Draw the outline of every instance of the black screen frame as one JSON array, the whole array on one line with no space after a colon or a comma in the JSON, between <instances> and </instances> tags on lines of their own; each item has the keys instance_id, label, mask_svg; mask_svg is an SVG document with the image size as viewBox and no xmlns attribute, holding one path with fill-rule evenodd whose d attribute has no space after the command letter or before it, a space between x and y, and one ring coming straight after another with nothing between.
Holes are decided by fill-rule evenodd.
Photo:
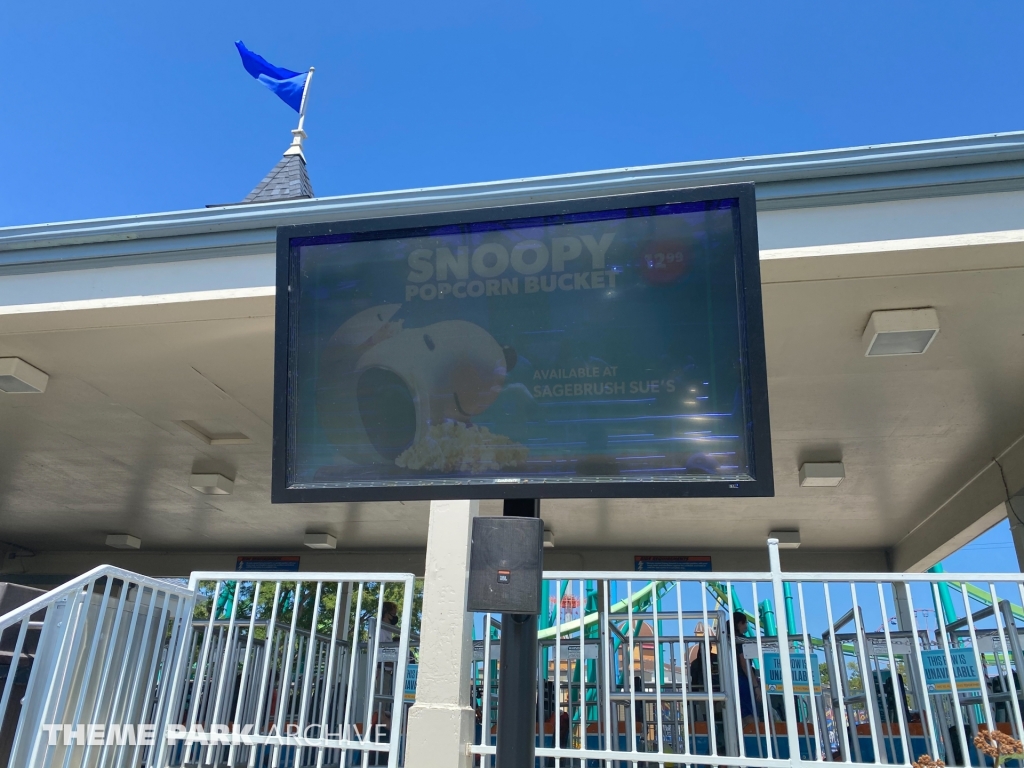
<instances>
[{"instance_id":1,"label":"black screen frame","mask_svg":"<svg viewBox=\"0 0 1024 768\"><path fill-rule=\"evenodd\" d=\"M470 499L673 498L771 497L774 491L755 192L753 182L625 194L613 194L537 203L519 203L494 207L459 209L423 214L389 215L332 222L277 227L277 239L273 447L271 503L312 503ZM740 223L739 257L736 264L741 316L742 350L747 371L746 406L749 415L750 457L753 481L650 481L603 483L506 483L338 488L290 488L287 484L289 347L292 324L290 316L293 273L291 240L333 235L405 230L495 221L502 221L724 199L737 199Z\"/></svg>"}]
</instances>

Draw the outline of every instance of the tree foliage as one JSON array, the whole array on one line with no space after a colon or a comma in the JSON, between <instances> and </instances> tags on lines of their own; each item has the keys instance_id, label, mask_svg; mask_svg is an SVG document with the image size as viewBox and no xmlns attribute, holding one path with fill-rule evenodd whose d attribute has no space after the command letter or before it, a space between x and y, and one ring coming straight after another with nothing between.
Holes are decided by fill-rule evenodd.
<instances>
[{"instance_id":1,"label":"tree foliage","mask_svg":"<svg viewBox=\"0 0 1024 768\"><path fill-rule=\"evenodd\" d=\"M329 638L333 634L336 615L338 620L337 635L338 640L352 640L354 626L358 626L358 641L368 640L370 620L377 618L383 602L393 602L398 608L398 625L402 624L405 584L400 582L342 582L339 587L343 605L338 608L339 582L326 582L321 585L318 597L316 582L263 582L255 595L257 580L224 581L215 595L215 582L202 582L198 585L193 620L208 620L214 611L216 621L230 620L233 604L236 624L249 624L255 610L256 629L253 636L261 639L266 637L266 624L272 620L279 627L291 627L293 622L296 630L310 632L316 612L316 633ZM410 609L411 630L414 637L418 637L422 618L423 580L415 580Z\"/></svg>"}]
</instances>

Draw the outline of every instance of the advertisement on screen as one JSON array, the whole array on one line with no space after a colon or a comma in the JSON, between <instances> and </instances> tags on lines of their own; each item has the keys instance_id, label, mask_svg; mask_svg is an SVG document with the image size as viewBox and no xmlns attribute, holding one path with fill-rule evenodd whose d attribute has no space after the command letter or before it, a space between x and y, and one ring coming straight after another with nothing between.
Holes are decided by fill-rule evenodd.
<instances>
[{"instance_id":1,"label":"advertisement on screen","mask_svg":"<svg viewBox=\"0 0 1024 768\"><path fill-rule=\"evenodd\" d=\"M750 280L758 280L756 256L742 253L754 221L744 221L737 196L593 209L610 200L577 201L578 212L459 221L457 213L425 226L362 229L350 222L281 232L279 281L285 281L284 317L278 316L278 429L281 454L275 457L275 493L327 491L304 499L645 495L637 486L658 483L657 495L761 495L771 487L758 281L752 313Z\"/></svg>"}]
</instances>

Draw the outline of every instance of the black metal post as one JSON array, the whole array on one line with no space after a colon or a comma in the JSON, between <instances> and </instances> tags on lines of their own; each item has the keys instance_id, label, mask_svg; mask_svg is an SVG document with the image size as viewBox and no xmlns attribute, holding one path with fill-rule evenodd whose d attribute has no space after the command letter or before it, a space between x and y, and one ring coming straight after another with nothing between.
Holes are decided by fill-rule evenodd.
<instances>
[{"instance_id":1,"label":"black metal post","mask_svg":"<svg viewBox=\"0 0 1024 768\"><path fill-rule=\"evenodd\" d=\"M503 614L500 647L500 666L498 692L498 716L496 740L496 768L534 768L535 750L537 694L537 638L538 616L530 614ZM540 499L506 499L504 503L503 516L518 517L539 517Z\"/></svg>"}]
</instances>

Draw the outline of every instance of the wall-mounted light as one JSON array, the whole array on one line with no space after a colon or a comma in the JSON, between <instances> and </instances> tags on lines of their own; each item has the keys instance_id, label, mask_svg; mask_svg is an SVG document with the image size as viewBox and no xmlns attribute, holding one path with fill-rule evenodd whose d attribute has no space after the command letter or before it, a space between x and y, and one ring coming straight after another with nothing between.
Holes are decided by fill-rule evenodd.
<instances>
[{"instance_id":1,"label":"wall-mounted light","mask_svg":"<svg viewBox=\"0 0 1024 768\"><path fill-rule=\"evenodd\" d=\"M192 488L206 495L224 495L231 494L233 490L234 481L222 475L214 473L205 473L203 474L191 474L189 483Z\"/></svg>"},{"instance_id":2,"label":"wall-mounted light","mask_svg":"<svg viewBox=\"0 0 1024 768\"><path fill-rule=\"evenodd\" d=\"M0 391L13 394L26 393L41 393L45 391L49 378L47 374L19 358L11 357L7 358L0 358Z\"/></svg>"},{"instance_id":3,"label":"wall-mounted light","mask_svg":"<svg viewBox=\"0 0 1024 768\"><path fill-rule=\"evenodd\" d=\"M555 544L553 532L549 530L544 530L543 537L543 548L554 548Z\"/></svg>"},{"instance_id":4,"label":"wall-mounted light","mask_svg":"<svg viewBox=\"0 0 1024 768\"><path fill-rule=\"evenodd\" d=\"M923 354L928 348L939 331L938 312L933 308L875 311L871 315L862 337L866 356L882 356Z\"/></svg>"},{"instance_id":5,"label":"wall-mounted light","mask_svg":"<svg viewBox=\"0 0 1024 768\"><path fill-rule=\"evenodd\" d=\"M801 466L799 472L800 487L837 487L845 477L845 468L843 462L827 462L825 463L806 463Z\"/></svg>"}]
</instances>

